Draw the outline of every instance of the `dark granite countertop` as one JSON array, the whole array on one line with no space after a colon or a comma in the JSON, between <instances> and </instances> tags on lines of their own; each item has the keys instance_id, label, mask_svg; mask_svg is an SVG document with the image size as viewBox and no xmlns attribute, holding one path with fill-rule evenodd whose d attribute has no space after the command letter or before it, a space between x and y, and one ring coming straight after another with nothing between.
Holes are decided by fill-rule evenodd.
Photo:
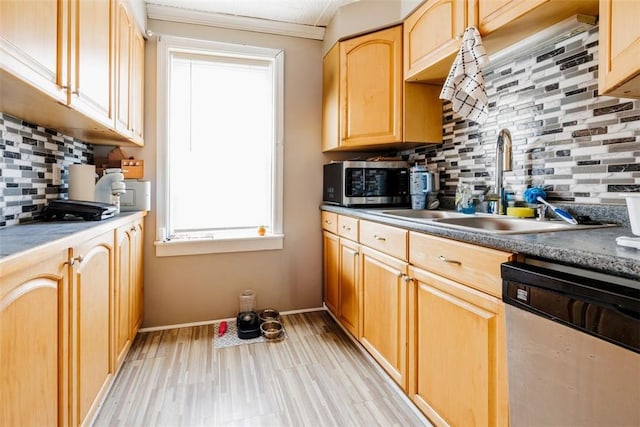
<instances>
[{"instance_id":1,"label":"dark granite countertop","mask_svg":"<svg viewBox=\"0 0 640 427\"><path fill-rule=\"evenodd\" d=\"M57 221L50 221L36 222L11 226L0 229L0 261L5 259L39 247L44 246L80 233L86 232L90 230L95 231L96 235L100 233L119 226L123 223L143 214L143 212L123 212L118 215L108 219L100 221L87 221L80 219L76 219Z\"/></svg>"},{"instance_id":2,"label":"dark granite countertop","mask_svg":"<svg viewBox=\"0 0 640 427\"><path fill-rule=\"evenodd\" d=\"M526 234L515 234L503 235L464 231L434 224L422 223L374 214L374 209L359 209L347 208L330 205L321 205L322 210L333 212L426 233L458 240L492 248L499 249L556 262L636 280L640 280L640 250L620 246L616 244L616 236L633 236L630 227L612 227L562 231Z\"/></svg>"}]
</instances>

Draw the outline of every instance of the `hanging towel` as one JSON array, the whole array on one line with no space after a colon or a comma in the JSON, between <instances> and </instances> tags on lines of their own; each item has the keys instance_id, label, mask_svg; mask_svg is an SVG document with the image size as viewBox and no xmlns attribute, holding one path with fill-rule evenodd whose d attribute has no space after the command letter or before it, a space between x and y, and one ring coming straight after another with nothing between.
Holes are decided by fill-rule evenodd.
<instances>
[{"instance_id":1,"label":"hanging towel","mask_svg":"<svg viewBox=\"0 0 640 427\"><path fill-rule=\"evenodd\" d=\"M489 61L483 45L481 37L477 29L472 26L465 30L462 43L458 54L454 61L450 72L440 94L440 99L450 100L453 105L453 110L463 117L482 124L486 121L488 113L488 99L485 88L482 69Z\"/></svg>"}]
</instances>

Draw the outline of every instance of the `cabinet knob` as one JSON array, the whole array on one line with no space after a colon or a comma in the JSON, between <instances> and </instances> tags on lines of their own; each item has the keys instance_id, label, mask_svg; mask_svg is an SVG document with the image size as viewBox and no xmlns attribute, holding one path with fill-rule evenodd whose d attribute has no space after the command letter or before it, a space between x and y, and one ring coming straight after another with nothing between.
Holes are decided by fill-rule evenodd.
<instances>
[{"instance_id":1,"label":"cabinet knob","mask_svg":"<svg viewBox=\"0 0 640 427\"><path fill-rule=\"evenodd\" d=\"M130 230L132 233L136 233L137 231L136 227L132 226Z\"/></svg>"},{"instance_id":2,"label":"cabinet knob","mask_svg":"<svg viewBox=\"0 0 640 427\"><path fill-rule=\"evenodd\" d=\"M456 260L449 259L441 255L438 257L441 261L445 262L458 265L461 265L461 262Z\"/></svg>"},{"instance_id":3,"label":"cabinet knob","mask_svg":"<svg viewBox=\"0 0 640 427\"><path fill-rule=\"evenodd\" d=\"M83 258L80 254L79 256L71 258L70 260L65 263L70 265L68 266L74 266L76 262L81 263L83 260Z\"/></svg>"},{"instance_id":4,"label":"cabinet knob","mask_svg":"<svg viewBox=\"0 0 640 427\"><path fill-rule=\"evenodd\" d=\"M374 234L373 238L379 241L384 241L382 242L386 241L386 238L381 236L375 235Z\"/></svg>"},{"instance_id":5,"label":"cabinet knob","mask_svg":"<svg viewBox=\"0 0 640 427\"><path fill-rule=\"evenodd\" d=\"M347 231L351 231L351 227L345 226L343 224L342 228Z\"/></svg>"},{"instance_id":6,"label":"cabinet knob","mask_svg":"<svg viewBox=\"0 0 640 427\"><path fill-rule=\"evenodd\" d=\"M331 221L330 220L326 220L324 221L326 225L327 224L330 225L331 223Z\"/></svg>"}]
</instances>

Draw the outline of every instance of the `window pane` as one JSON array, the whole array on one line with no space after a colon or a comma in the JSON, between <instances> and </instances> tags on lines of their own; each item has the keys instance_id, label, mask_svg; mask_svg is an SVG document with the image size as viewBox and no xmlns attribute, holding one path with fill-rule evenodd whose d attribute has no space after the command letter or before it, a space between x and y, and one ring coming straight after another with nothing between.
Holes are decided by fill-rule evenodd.
<instances>
[{"instance_id":1,"label":"window pane","mask_svg":"<svg viewBox=\"0 0 640 427\"><path fill-rule=\"evenodd\" d=\"M172 61L170 83L169 147L171 229L178 230L255 227L261 224L270 224L272 219L272 168L274 140L274 99L272 67L270 62L250 60L245 66L239 60L221 61L174 57Z\"/></svg>"}]
</instances>

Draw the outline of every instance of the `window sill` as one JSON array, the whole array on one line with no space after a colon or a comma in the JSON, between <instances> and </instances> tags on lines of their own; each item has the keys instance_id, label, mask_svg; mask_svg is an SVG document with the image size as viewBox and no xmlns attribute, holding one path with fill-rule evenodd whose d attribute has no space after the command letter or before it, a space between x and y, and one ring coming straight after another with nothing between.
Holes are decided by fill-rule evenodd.
<instances>
[{"instance_id":1,"label":"window sill","mask_svg":"<svg viewBox=\"0 0 640 427\"><path fill-rule=\"evenodd\" d=\"M274 234L260 237L253 236L247 237L220 238L158 241L154 242L156 257L162 257L196 255L220 253L247 252L255 251L276 250L283 248L284 235L280 234Z\"/></svg>"}]
</instances>

